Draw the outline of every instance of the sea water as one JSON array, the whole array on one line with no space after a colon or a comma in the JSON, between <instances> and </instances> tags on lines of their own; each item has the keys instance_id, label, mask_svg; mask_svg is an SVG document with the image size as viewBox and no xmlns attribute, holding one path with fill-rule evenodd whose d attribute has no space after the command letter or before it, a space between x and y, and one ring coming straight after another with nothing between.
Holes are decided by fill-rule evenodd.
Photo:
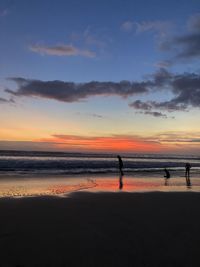
<instances>
[{"instance_id":1,"label":"sea water","mask_svg":"<svg viewBox=\"0 0 200 267\"><path fill-rule=\"evenodd\" d=\"M165 191L185 191L187 190L200 192L200 158L197 156L149 154L125 154L121 155L124 163L124 175L121 179L122 185L120 189L120 179L118 169L118 161L115 154L70 153L54 152L16 151L0 151L0 197L21 196L56 195L61 195L76 191L85 190L93 191L132 192ZM184 174L186 161L191 164L191 185L186 184L186 180ZM170 171L171 178L167 180L163 178L164 174L164 167Z\"/></svg>"}]
</instances>

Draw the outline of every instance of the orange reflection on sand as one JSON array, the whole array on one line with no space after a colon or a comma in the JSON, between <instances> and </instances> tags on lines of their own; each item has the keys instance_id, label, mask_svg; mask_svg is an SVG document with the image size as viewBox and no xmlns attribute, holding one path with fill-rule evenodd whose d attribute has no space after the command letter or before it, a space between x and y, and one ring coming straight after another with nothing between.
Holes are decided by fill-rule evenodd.
<instances>
[{"instance_id":1,"label":"orange reflection on sand","mask_svg":"<svg viewBox=\"0 0 200 267\"><path fill-rule=\"evenodd\" d=\"M78 191L86 189L86 190L92 188L96 186L95 182L91 181L93 180L89 181L87 180L86 182L80 183L73 185L60 185L62 184L55 185L48 187L48 192L49 190L50 194L64 194L66 193Z\"/></svg>"},{"instance_id":2,"label":"orange reflection on sand","mask_svg":"<svg viewBox=\"0 0 200 267\"><path fill-rule=\"evenodd\" d=\"M147 181L145 178L143 181L136 179L122 177L123 186L124 187L120 188L120 177L117 177L116 175L116 179L111 178L111 179L108 178L104 179L98 178L96 181L96 186L90 189L89 190L89 191L96 192L100 191L107 192L118 192L119 190L121 191L128 192L132 192L147 191L152 188L156 189L162 186L162 183L153 181L155 182Z\"/></svg>"}]
</instances>

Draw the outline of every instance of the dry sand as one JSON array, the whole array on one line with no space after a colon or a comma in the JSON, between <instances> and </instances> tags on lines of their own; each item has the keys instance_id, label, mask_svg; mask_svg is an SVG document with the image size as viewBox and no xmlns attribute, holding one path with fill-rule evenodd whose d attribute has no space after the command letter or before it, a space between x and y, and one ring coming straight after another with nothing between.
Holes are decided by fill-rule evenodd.
<instances>
[{"instance_id":1,"label":"dry sand","mask_svg":"<svg viewBox=\"0 0 200 267\"><path fill-rule=\"evenodd\" d=\"M14 199L0 199L0 266L71 266L117 267L142 266L171 266L190 267L200 266L200 194L187 192L182 193L96 193L81 192L73 194L66 198L54 197L42 197Z\"/></svg>"}]
</instances>

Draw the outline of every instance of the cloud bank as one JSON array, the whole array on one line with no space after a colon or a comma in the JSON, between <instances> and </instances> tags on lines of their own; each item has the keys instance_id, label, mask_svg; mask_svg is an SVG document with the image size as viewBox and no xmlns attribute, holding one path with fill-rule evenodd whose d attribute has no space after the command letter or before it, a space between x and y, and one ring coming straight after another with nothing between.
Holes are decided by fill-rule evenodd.
<instances>
[{"instance_id":1,"label":"cloud bank","mask_svg":"<svg viewBox=\"0 0 200 267\"><path fill-rule=\"evenodd\" d=\"M52 99L64 102L74 102L82 100L92 96L109 96L114 95L122 97L126 97L137 94L141 94L147 92L147 83L143 82L140 83L136 82L123 81L119 82L101 82L93 81L86 83L79 83L59 81L51 81L31 80L18 77L19 78L12 78L8 79L15 82L18 86L17 92L6 88L5 91L15 96L39 97L43 98Z\"/></svg>"},{"instance_id":2,"label":"cloud bank","mask_svg":"<svg viewBox=\"0 0 200 267\"><path fill-rule=\"evenodd\" d=\"M16 83L18 87L16 91L9 89L4 90L13 96L22 97L36 97L56 100L58 101L70 103L83 100L93 96L118 96L124 98L131 98L129 97L145 94L149 94L153 92L163 91L164 92L171 92L173 97L166 101L153 101L155 100L142 101L139 99L129 103L130 107L147 115L151 115L155 117L160 117L167 118L166 114L160 112L188 111L191 108L200 108L200 74L194 73L172 74L165 69L161 69L155 73L148 79L140 82L134 81L133 82L129 81L113 82L112 81L104 82L93 81L86 83L79 83L60 81L59 80L53 81L32 80L19 77L15 78L8 78Z\"/></svg>"},{"instance_id":3,"label":"cloud bank","mask_svg":"<svg viewBox=\"0 0 200 267\"><path fill-rule=\"evenodd\" d=\"M143 110L147 114L153 110L160 110L169 112L178 111L187 111L190 107L199 108L200 106L200 74L192 73L174 74L170 73L163 69L154 75L154 88L158 88L160 87L164 90L170 91L175 96L170 100L161 102L151 101L145 101L137 100L129 104L129 106L137 110Z\"/></svg>"}]
</instances>

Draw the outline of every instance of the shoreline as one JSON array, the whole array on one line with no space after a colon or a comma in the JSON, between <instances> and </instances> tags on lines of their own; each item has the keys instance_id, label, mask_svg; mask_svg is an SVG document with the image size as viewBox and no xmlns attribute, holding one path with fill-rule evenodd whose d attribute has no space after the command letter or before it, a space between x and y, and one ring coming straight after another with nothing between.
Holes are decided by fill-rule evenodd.
<instances>
[{"instance_id":1,"label":"shoreline","mask_svg":"<svg viewBox=\"0 0 200 267\"><path fill-rule=\"evenodd\" d=\"M49 176L38 177L19 178L13 177L0 179L0 198L9 197L23 197L52 196L57 195L64 196L72 193L77 191L96 192L118 192L122 191L127 192L156 192L154 191L163 192L185 192L189 191L196 192L200 192L200 179L195 177L191 177L191 185L186 184L186 180L184 176L182 177L171 178L166 180L162 177L158 177L146 176L139 177L129 176L125 175L122 177L115 175L82 175L70 176L66 177L54 176L50 178Z\"/></svg>"}]
</instances>

